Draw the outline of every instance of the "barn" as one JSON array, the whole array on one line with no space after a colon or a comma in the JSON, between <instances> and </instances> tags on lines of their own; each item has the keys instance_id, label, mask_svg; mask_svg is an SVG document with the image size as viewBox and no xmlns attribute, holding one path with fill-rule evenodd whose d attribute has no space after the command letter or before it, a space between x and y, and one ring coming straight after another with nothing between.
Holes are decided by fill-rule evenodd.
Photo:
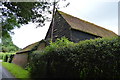
<instances>
[{"instance_id":1,"label":"barn","mask_svg":"<svg viewBox=\"0 0 120 80\"><path fill-rule=\"evenodd\" d=\"M29 53L31 53L33 51L39 50L43 50L46 46L47 44L45 40L40 40L42 41L39 41L29 45L21 50L17 52L12 61L12 63L14 63L24 68L26 67L29 60Z\"/></svg>"},{"instance_id":2,"label":"barn","mask_svg":"<svg viewBox=\"0 0 120 80\"><path fill-rule=\"evenodd\" d=\"M105 37L109 37L118 36L113 32L97 25L84 20L78 18L73 16L60 11L56 10L55 17L54 16L54 21L51 22L49 29L45 38L47 40L51 38L53 35L53 41L54 41L58 38L60 38L64 36L68 38L70 41L78 43L76 42L78 42L82 40L90 39L94 39L100 37L100 38Z\"/></svg>"},{"instance_id":3,"label":"barn","mask_svg":"<svg viewBox=\"0 0 120 80\"><path fill-rule=\"evenodd\" d=\"M24 48L18 52L16 54L14 57L12 62L22 67L26 67L28 62L29 53L32 53L30 52L38 50L43 50L49 43L47 41L51 40L51 37L54 42L57 38L59 38L63 37L63 36L67 38L71 41L76 43L83 40L90 39L100 38L107 37L111 37L118 36L113 32L111 31L94 24L84 20L77 18L73 16L60 11L56 10L54 18L51 22L50 26L46 35L45 39L38 42L32 44Z\"/></svg>"}]
</instances>

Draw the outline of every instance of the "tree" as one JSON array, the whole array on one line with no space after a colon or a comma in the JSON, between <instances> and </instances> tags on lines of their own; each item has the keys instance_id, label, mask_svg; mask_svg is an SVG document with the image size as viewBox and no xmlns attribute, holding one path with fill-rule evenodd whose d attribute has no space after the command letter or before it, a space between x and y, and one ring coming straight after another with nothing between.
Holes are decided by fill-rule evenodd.
<instances>
[{"instance_id":1,"label":"tree","mask_svg":"<svg viewBox=\"0 0 120 80\"><path fill-rule=\"evenodd\" d=\"M13 33L10 31L17 27L18 27L19 29L20 25L25 24L29 24L27 23L31 21L34 22L39 23L40 26L43 26L44 24L45 19L47 19L47 18L43 13L47 11L50 12L49 8L50 8L51 3L45 2L2 2L3 7L2 8L2 23L1 21L2 29L2 36L5 37L10 37L10 35L8 34Z\"/></svg>"},{"instance_id":2,"label":"tree","mask_svg":"<svg viewBox=\"0 0 120 80\"><path fill-rule=\"evenodd\" d=\"M2 25L2 29L0 27L0 30L2 30L2 34L0 38L3 42L2 45L2 49L8 51L9 51L10 47L8 44L5 44L9 42L9 44L15 47L15 46L12 41L11 38L10 34L14 34L15 33L11 31L16 28L20 28L20 26L24 24L28 24L29 22L38 23L40 24L37 26L43 26L46 24L44 23L46 20L50 20L49 16L48 18L47 15L48 14L52 14L52 7L51 7L54 3L57 4L61 1L59 0L58 0L54 2L55 1L51 2L50 0L46 0L42 2L2 2L2 6L0 8L2 8L2 15L0 25ZM57 5L57 8L59 8L59 5ZM65 0L60 0L63 1L67 1ZM9 49L7 47L8 45ZM1 31L0 32L1 34Z\"/></svg>"},{"instance_id":3,"label":"tree","mask_svg":"<svg viewBox=\"0 0 120 80\"><path fill-rule=\"evenodd\" d=\"M49 20L49 17L47 17L47 14L51 14L52 12L52 8L50 7L54 4L53 3L57 4L61 1L59 0L58 0L54 2L53 2L49 0L45 0L42 2L2 2L2 23L1 21L3 36L2 34L3 38L5 36L9 37L10 35L8 34L13 33L10 31L17 27L19 28L22 24L28 24L29 22L38 23L39 23L39 26L44 26L45 24L44 22L47 20ZM65 0L60 0L63 1L67 1ZM60 7L58 6L57 6L58 8Z\"/></svg>"},{"instance_id":4,"label":"tree","mask_svg":"<svg viewBox=\"0 0 120 80\"><path fill-rule=\"evenodd\" d=\"M15 52L19 50L19 48L15 45L13 43L11 39L12 38L7 38L3 40L1 45L1 42L0 45L2 47L0 51L1 52Z\"/></svg>"}]
</instances>

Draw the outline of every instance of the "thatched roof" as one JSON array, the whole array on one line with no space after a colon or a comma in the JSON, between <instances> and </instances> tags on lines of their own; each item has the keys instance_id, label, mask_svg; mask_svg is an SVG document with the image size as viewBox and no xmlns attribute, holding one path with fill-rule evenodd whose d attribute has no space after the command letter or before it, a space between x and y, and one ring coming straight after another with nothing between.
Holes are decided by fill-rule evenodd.
<instances>
[{"instance_id":1,"label":"thatched roof","mask_svg":"<svg viewBox=\"0 0 120 80\"><path fill-rule=\"evenodd\" d=\"M104 28L89 22L75 17L60 11L58 11L62 16L68 23L71 27L71 29L74 29L85 32L98 36L103 37L111 37L116 36L118 35L113 32Z\"/></svg>"},{"instance_id":2,"label":"thatched roof","mask_svg":"<svg viewBox=\"0 0 120 80\"><path fill-rule=\"evenodd\" d=\"M36 50L38 46L40 46L41 43L47 43L43 40L36 42L29 45L22 49L18 52L17 53L17 54L22 53L30 52L31 51Z\"/></svg>"}]
</instances>

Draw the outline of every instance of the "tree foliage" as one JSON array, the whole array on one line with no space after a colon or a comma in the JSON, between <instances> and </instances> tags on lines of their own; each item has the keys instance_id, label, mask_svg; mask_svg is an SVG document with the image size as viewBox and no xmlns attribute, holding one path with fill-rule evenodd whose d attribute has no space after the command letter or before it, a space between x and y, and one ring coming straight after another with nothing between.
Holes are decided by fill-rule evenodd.
<instances>
[{"instance_id":1,"label":"tree foliage","mask_svg":"<svg viewBox=\"0 0 120 80\"><path fill-rule=\"evenodd\" d=\"M7 39L2 38L3 40L2 39L2 44L0 43L2 47L1 52L15 52L19 50L19 48L15 45L13 43L11 39L12 38L5 38Z\"/></svg>"},{"instance_id":2,"label":"tree foliage","mask_svg":"<svg viewBox=\"0 0 120 80\"><path fill-rule=\"evenodd\" d=\"M47 20L49 20L49 17L47 15L52 13L52 7L53 3L59 4L58 3L61 1L59 0L58 0L55 2L48 0L48 1L46 0L45 1L39 2L2 2L2 22L1 22L3 34L2 36L4 36L2 37L6 36L8 37L9 35L8 34L12 32L10 31L17 27L18 27L19 29L20 25L24 24L28 24L29 22L38 23L40 24L37 26L44 26L45 24L44 22ZM57 6L58 8L60 7L58 6ZM66 0L61 0L64 1Z\"/></svg>"},{"instance_id":3,"label":"tree foliage","mask_svg":"<svg viewBox=\"0 0 120 80\"><path fill-rule=\"evenodd\" d=\"M2 27L0 29L0 36L3 36L1 37L0 38L3 42L2 45L4 46L2 46L4 51L9 51L9 49L14 49L12 48L16 46L12 43L11 37L10 35L15 33L11 31L16 28L20 28L20 26L24 24L28 24L29 22L38 23L40 24L37 26L43 26L45 25L45 21L50 19L47 15L52 13L52 7L53 3L58 4L60 1L60 0L56 0L55 2L53 1L48 0L48 1L46 0L45 1L39 2L2 2L2 6L0 6L1 9L2 7L1 11L2 9L2 13L0 25L2 25ZM59 5L57 5L57 8L59 8ZM61 1L65 1L66 0L62 0ZM11 45L13 46L8 46ZM15 49L18 47L14 48ZM6 44L7 43L9 44Z\"/></svg>"},{"instance_id":4,"label":"tree foliage","mask_svg":"<svg viewBox=\"0 0 120 80\"><path fill-rule=\"evenodd\" d=\"M2 23L1 21L2 29L2 36L5 37L10 37L11 30L12 30L17 27L18 27L19 29L20 25L24 24L28 24L28 22L34 22L39 23L40 26L44 25L44 21L47 19L46 15L42 14L47 11L50 12L49 8L50 8L51 3L45 2L2 2L3 7L2 8Z\"/></svg>"}]
</instances>

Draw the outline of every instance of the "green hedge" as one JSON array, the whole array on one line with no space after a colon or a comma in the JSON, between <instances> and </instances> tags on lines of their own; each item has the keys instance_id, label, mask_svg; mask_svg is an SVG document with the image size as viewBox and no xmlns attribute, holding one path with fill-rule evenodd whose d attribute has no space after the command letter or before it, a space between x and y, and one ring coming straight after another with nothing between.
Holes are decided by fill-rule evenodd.
<instances>
[{"instance_id":1,"label":"green hedge","mask_svg":"<svg viewBox=\"0 0 120 80\"><path fill-rule=\"evenodd\" d=\"M1 53L0 54L0 59L3 59L3 55L5 54Z\"/></svg>"},{"instance_id":2,"label":"green hedge","mask_svg":"<svg viewBox=\"0 0 120 80\"><path fill-rule=\"evenodd\" d=\"M59 40L47 47L46 48L44 51L40 52L36 52L33 54L32 55L30 63L31 65L31 78L71 78L92 79L100 79L98 78L105 79L120 79L120 38L118 37L114 37L116 38L100 38L100 39L80 41L80 42L76 44L68 41L69 40L63 39Z\"/></svg>"},{"instance_id":3,"label":"green hedge","mask_svg":"<svg viewBox=\"0 0 120 80\"><path fill-rule=\"evenodd\" d=\"M11 63L15 53L0 53L0 59L4 60L3 61L3 62L7 62Z\"/></svg>"}]
</instances>

